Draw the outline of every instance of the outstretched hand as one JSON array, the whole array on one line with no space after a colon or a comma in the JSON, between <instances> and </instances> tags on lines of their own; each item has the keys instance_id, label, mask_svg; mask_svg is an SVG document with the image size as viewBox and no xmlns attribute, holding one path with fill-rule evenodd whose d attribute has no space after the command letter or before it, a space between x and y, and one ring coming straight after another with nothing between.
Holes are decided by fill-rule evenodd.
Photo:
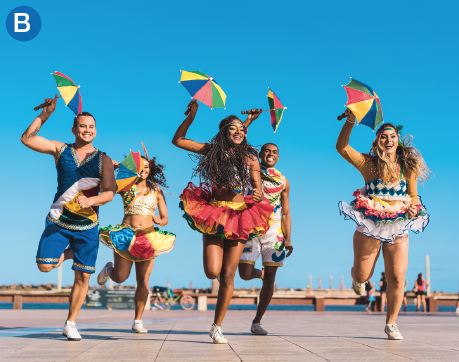
<instances>
[{"instance_id":1,"label":"outstretched hand","mask_svg":"<svg viewBox=\"0 0 459 362\"><path fill-rule=\"evenodd\" d=\"M353 112L348 108L347 108L345 112L346 118L347 116L347 121L353 123L355 123L355 116Z\"/></svg>"},{"instance_id":2,"label":"outstretched hand","mask_svg":"<svg viewBox=\"0 0 459 362\"><path fill-rule=\"evenodd\" d=\"M248 115L248 120L252 121L258 118L259 116L263 111L261 108L259 110L255 108L251 109L249 114Z\"/></svg>"},{"instance_id":3,"label":"outstretched hand","mask_svg":"<svg viewBox=\"0 0 459 362\"><path fill-rule=\"evenodd\" d=\"M187 115L193 119L195 118L199 105L196 99L193 99L187 106L187 110L185 113L185 115Z\"/></svg>"},{"instance_id":4,"label":"outstretched hand","mask_svg":"<svg viewBox=\"0 0 459 362\"><path fill-rule=\"evenodd\" d=\"M43 108L42 114L44 114L48 116L48 117L53 113L56 108L57 101L58 97L58 96L56 93L54 100L53 98L49 98L45 99L45 103L49 104Z\"/></svg>"}]
</instances>

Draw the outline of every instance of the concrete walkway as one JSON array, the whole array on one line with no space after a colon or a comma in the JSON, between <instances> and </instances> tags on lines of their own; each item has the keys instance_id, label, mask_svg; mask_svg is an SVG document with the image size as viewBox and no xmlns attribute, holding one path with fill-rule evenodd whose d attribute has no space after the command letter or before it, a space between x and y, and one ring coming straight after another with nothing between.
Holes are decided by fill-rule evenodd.
<instances>
[{"instance_id":1,"label":"concrete walkway","mask_svg":"<svg viewBox=\"0 0 459 362\"><path fill-rule=\"evenodd\" d=\"M130 330L132 311L106 311L84 310L76 323L83 338L81 342L69 342L62 335L62 320L65 320L66 311L34 310L0 310L0 361L151 361L365 361L459 361L459 318L454 315L443 314L429 315L401 315L398 320L399 328L405 337L403 341L388 341L383 331L385 315L379 314L324 312L291 312L269 311L262 325L271 333L267 336L254 336L249 331L254 311L229 311L223 325L224 336L229 340L229 345L213 345L208 335L212 321L212 312L158 311L146 311L144 317L149 333L145 335L134 334Z\"/></svg>"}]
</instances>

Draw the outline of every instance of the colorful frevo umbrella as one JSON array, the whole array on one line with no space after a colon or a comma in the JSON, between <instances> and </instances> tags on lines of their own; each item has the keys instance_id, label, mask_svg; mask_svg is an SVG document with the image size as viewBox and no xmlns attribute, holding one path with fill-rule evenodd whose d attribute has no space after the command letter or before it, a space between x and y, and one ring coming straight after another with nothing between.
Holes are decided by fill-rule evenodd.
<instances>
[{"instance_id":1,"label":"colorful frevo umbrella","mask_svg":"<svg viewBox=\"0 0 459 362\"><path fill-rule=\"evenodd\" d=\"M221 88L213 78L199 71L182 71L181 78L179 82L186 88L193 98L197 99L211 108L225 108L226 95Z\"/></svg>"},{"instance_id":2,"label":"colorful frevo umbrella","mask_svg":"<svg viewBox=\"0 0 459 362\"><path fill-rule=\"evenodd\" d=\"M269 90L268 97L271 119L271 125L274 130L274 134L275 133L282 119L282 118L284 110L288 108L283 106L280 100L270 88Z\"/></svg>"},{"instance_id":3,"label":"colorful frevo umbrella","mask_svg":"<svg viewBox=\"0 0 459 362\"><path fill-rule=\"evenodd\" d=\"M143 163L139 152L134 152L130 151L130 154L120 163L118 173L116 177L117 191L120 192L129 191L136 181L143 169Z\"/></svg>"},{"instance_id":4,"label":"colorful frevo umbrella","mask_svg":"<svg viewBox=\"0 0 459 362\"><path fill-rule=\"evenodd\" d=\"M52 73L54 78L58 89L66 105L77 115L82 112L82 103L81 96L79 91L79 87L67 76L59 72Z\"/></svg>"},{"instance_id":5,"label":"colorful frevo umbrella","mask_svg":"<svg viewBox=\"0 0 459 362\"><path fill-rule=\"evenodd\" d=\"M347 85L343 86L346 91L348 99L346 106L354 113L358 124L363 124L375 130L378 125L384 120L379 98L373 90L368 86L356 80L351 78L351 80Z\"/></svg>"}]
</instances>

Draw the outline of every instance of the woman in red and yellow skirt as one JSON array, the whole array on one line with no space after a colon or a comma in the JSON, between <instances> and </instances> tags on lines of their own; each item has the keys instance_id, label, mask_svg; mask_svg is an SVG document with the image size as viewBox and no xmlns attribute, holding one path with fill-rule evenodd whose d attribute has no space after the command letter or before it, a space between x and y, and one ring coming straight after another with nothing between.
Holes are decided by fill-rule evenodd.
<instances>
[{"instance_id":1,"label":"woman in red and yellow skirt","mask_svg":"<svg viewBox=\"0 0 459 362\"><path fill-rule=\"evenodd\" d=\"M172 142L176 146L196 154L198 165L193 173L204 181L199 187L189 183L180 197L180 206L185 213L184 217L191 228L203 234L203 253L204 271L209 279L219 278L220 284L213 326L209 334L214 343L228 343L221 332L221 325L233 293L235 273L246 242L251 239L265 234L271 223L273 216L273 208L262 192L260 166L257 153L246 140L243 123L235 116L228 116L220 122L218 134L208 143L200 143L186 138L186 134L195 117L199 105L194 99L188 106L189 114L177 130ZM258 118L259 111L249 115L250 119Z\"/></svg>"}]
</instances>

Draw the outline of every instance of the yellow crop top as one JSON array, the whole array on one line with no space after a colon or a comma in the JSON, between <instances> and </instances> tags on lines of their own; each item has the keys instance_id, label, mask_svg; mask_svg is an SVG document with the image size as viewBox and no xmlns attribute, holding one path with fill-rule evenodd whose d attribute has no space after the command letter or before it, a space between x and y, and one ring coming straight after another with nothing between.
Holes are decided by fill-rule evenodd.
<instances>
[{"instance_id":1,"label":"yellow crop top","mask_svg":"<svg viewBox=\"0 0 459 362\"><path fill-rule=\"evenodd\" d=\"M127 206L125 202L124 215L133 215L149 217L154 217L158 202L157 197L157 191L149 191L148 193L144 194L137 193L136 196L136 191L131 189L134 193L134 197L132 201L127 204Z\"/></svg>"}]
</instances>

